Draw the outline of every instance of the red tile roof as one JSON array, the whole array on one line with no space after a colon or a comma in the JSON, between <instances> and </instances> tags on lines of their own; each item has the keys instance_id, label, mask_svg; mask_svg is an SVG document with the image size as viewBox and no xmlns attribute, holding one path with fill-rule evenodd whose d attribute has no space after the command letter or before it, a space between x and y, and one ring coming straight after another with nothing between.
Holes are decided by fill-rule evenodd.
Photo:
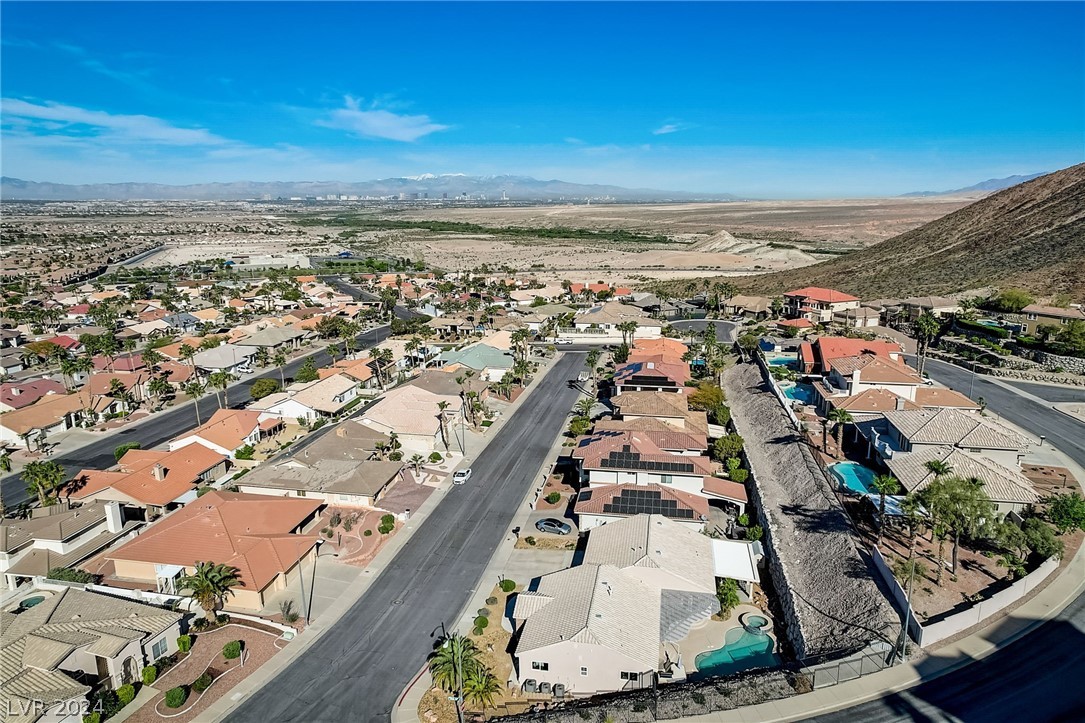
<instances>
[{"instance_id":1,"label":"red tile roof","mask_svg":"<svg viewBox=\"0 0 1085 723\"><path fill-rule=\"evenodd\" d=\"M194 567L197 562L210 561L236 567L245 589L261 591L280 574L292 568L316 543L318 536L298 534L291 532L307 521L323 504L321 500L222 492L215 490L161 520L135 539L110 554L109 559L129 560Z\"/></svg>"},{"instance_id":2,"label":"red tile roof","mask_svg":"<svg viewBox=\"0 0 1085 723\"><path fill-rule=\"evenodd\" d=\"M7 382L0 385L0 401L13 409L19 409L29 406L48 394L65 394L67 390L62 383L51 379L40 379L24 382Z\"/></svg>"},{"instance_id":3,"label":"red tile roof","mask_svg":"<svg viewBox=\"0 0 1085 723\"><path fill-rule=\"evenodd\" d=\"M702 491L708 494L730 500L741 502L744 504L748 502L747 492L743 485L733 481L711 476L705 476L703 480L703 486Z\"/></svg>"},{"instance_id":4,"label":"red tile roof","mask_svg":"<svg viewBox=\"0 0 1085 723\"><path fill-rule=\"evenodd\" d=\"M690 510L694 513L692 518L663 513L666 516L679 521L701 521L709 516L709 506L706 498L661 484L638 485L634 484L615 484L591 488L580 493L574 506L574 512L579 515L588 514L608 514L628 516L624 514L608 511L606 507L617 502L625 490L636 490L641 493L646 491L659 493L660 500L673 500L676 504L675 510ZM591 492L584 500L585 492Z\"/></svg>"},{"instance_id":5,"label":"red tile roof","mask_svg":"<svg viewBox=\"0 0 1085 723\"><path fill-rule=\"evenodd\" d=\"M84 499L110 487L142 504L153 506L164 506L180 497L198 485L201 475L223 463L228 458L201 445L194 444L172 452L133 449L125 453L120 462L120 471L112 472L93 470L82 470L74 477L69 497L73 499ZM163 480L155 479L155 465L161 465Z\"/></svg>"},{"instance_id":6,"label":"red tile roof","mask_svg":"<svg viewBox=\"0 0 1085 723\"><path fill-rule=\"evenodd\" d=\"M707 457L671 454L661 449L644 434L632 431L599 431L579 439L571 456L582 460L584 469L603 469L602 461L607 460L607 469L626 469L612 459L612 454L622 455L629 454L637 455L641 462L678 463L692 466L694 471L681 473L707 475L713 472L712 464Z\"/></svg>"},{"instance_id":7,"label":"red tile roof","mask_svg":"<svg viewBox=\"0 0 1085 723\"><path fill-rule=\"evenodd\" d=\"M780 320L776 322L778 326L785 326L802 329L805 328L812 328L816 325L809 320L804 318L798 319L790 319Z\"/></svg>"},{"instance_id":8,"label":"red tile roof","mask_svg":"<svg viewBox=\"0 0 1085 723\"><path fill-rule=\"evenodd\" d=\"M792 297L807 298L824 303L838 303L842 302L859 301L858 297L852 296L836 290L819 287L805 287L797 290L784 293L786 297Z\"/></svg>"}]
</instances>

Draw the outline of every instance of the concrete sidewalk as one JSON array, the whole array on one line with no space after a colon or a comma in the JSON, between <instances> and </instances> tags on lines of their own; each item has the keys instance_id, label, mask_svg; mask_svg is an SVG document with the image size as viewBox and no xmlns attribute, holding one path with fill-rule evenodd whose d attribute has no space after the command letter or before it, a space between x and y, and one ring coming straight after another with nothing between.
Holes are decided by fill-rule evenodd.
<instances>
[{"instance_id":1,"label":"concrete sidewalk","mask_svg":"<svg viewBox=\"0 0 1085 723\"><path fill-rule=\"evenodd\" d=\"M223 720L239 704L272 680L294 660L305 652L351 608L366 592L403 547L408 544L414 532L433 514L452 488L451 479L446 479L410 517L406 523L378 553L374 559L332 604L322 611L316 622L305 629L284 649L254 673L243 680L227 695L210 706L201 717L207 720ZM507 421L512 418L519 407L538 387L534 382L543 378L560 357L556 356L541 362L532 384L509 407L506 413L492 425L484 439L487 445L494 438Z\"/></svg>"}]
</instances>

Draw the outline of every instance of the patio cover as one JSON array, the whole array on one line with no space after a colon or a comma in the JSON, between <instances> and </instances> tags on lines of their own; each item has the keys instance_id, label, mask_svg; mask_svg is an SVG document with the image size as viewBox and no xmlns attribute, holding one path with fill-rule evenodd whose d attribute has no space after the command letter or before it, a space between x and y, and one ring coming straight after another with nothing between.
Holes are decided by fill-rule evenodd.
<instances>
[{"instance_id":1,"label":"patio cover","mask_svg":"<svg viewBox=\"0 0 1085 723\"><path fill-rule=\"evenodd\" d=\"M714 575L718 578L731 578L739 581L759 583L759 577L752 545L746 542L720 539L712 539L712 546L714 565Z\"/></svg>"}]
</instances>

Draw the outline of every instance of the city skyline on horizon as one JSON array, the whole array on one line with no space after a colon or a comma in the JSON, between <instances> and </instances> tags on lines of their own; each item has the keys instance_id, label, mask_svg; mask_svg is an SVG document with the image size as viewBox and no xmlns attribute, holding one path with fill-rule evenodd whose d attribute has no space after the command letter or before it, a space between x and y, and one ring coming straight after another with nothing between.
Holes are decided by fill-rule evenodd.
<instances>
[{"instance_id":1,"label":"city skyline on horizon","mask_svg":"<svg viewBox=\"0 0 1085 723\"><path fill-rule=\"evenodd\" d=\"M3 4L2 174L30 181L76 184L137 182L177 185L245 181L362 181L424 174L517 175L579 183L767 198L870 197L965 187L989 179L1056 170L1085 161L1085 111L1080 100L1085 77L1084 5L1064 3L867 4L408 4L69 4L58 17L54 4ZM1012 40L1013 53L996 51Z\"/></svg>"}]
</instances>

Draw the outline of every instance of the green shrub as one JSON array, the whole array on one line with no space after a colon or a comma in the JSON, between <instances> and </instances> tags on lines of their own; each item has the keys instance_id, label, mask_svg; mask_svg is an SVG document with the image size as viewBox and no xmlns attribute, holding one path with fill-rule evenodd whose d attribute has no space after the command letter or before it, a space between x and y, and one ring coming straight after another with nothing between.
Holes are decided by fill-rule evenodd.
<instances>
[{"instance_id":1,"label":"green shrub","mask_svg":"<svg viewBox=\"0 0 1085 723\"><path fill-rule=\"evenodd\" d=\"M363 531L363 536L367 537L372 536L373 532L371 529L367 529Z\"/></svg>"},{"instance_id":2,"label":"green shrub","mask_svg":"<svg viewBox=\"0 0 1085 723\"><path fill-rule=\"evenodd\" d=\"M252 460L255 452L253 445L245 445L235 451L235 458L239 460Z\"/></svg>"},{"instance_id":3,"label":"green shrub","mask_svg":"<svg viewBox=\"0 0 1085 723\"><path fill-rule=\"evenodd\" d=\"M182 653L188 653L192 645L192 639L190 635L182 635L177 638L178 651Z\"/></svg>"},{"instance_id":4,"label":"green shrub","mask_svg":"<svg viewBox=\"0 0 1085 723\"><path fill-rule=\"evenodd\" d=\"M498 598L494 597L491 596L486 599L486 601L485 601L487 605L497 605L499 601Z\"/></svg>"},{"instance_id":5,"label":"green shrub","mask_svg":"<svg viewBox=\"0 0 1085 723\"><path fill-rule=\"evenodd\" d=\"M546 495L545 499L547 503L552 504L557 504L561 499L561 495L559 492L555 491Z\"/></svg>"},{"instance_id":6,"label":"green shrub","mask_svg":"<svg viewBox=\"0 0 1085 723\"><path fill-rule=\"evenodd\" d=\"M483 635L484 631L482 628L475 627L477 628L473 628L472 633L474 636L479 637Z\"/></svg>"},{"instance_id":7,"label":"green shrub","mask_svg":"<svg viewBox=\"0 0 1085 723\"><path fill-rule=\"evenodd\" d=\"M760 526L754 525L756 526L751 527L746 530L746 539L752 541L757 541L763 538L763 528Z\"/></svg>"},{"instance_id":8,"label":"green shrub","mask_svg":"<svg viewBox=\"0 0 1085 723\"><path fill-rule=\"evenodd\" d=\"M131 449L141 449L141 442L128 442L120 445L115 448L114 453L115 460L119 462L122 457Z\"/></svg>"},{"instance_id":9,"label":"green shrub","mask_svg":"<svg viewBox=\"0 0 1085 723\"><path fill-rule=\"evenodd\" d=\"M378 530L381 534L388 534L395 528L395 517L390 514L384 514L381 518Z\"/></svg>"},{"instance_id":10,"label":"green shrub","mask_svg":"<svg viewBox=\"0 0 1085 723\"><path fill-rule=\"evenodd\" d=\"M98 582L98 576L79 569L60 567L49 569L47 576L50 579L70 582L88 584Z\"/></svg>"},{"instance_id":11,"label":"green shrub","mask_svg":"<svg viewBox=\"0 0 1085 723\"><path fill-rule=\"evenodd\" d=\"M330 516L329 521L329 525L334 528L339 527L342 523L342 515L337 511Z\"/></svg>"},{"instance_id":12,"label":"green shrub","mask_svg":"<svg viewBox=\"0 0 1085 723\"><path fill-rule=\"evenodd\" d=\"M183 686L177 686L167 691L165 695L165 703L168 708L177 708L182 706L188 698L188 690Z\"/></svg>"},{"instance_id":13,"label":"green shrub","mask_svg":"<svg viewBox=\"0 0 1085 723\"><path fill-rule=\"evenodd\" d=\"M699 705L705 705L705 697L702 693L698 692L694 692L690 695L693 702Z\"/></svg>"},{"instance_id":14,"label":"green shrub","mask_svg":"<svg viewBox=\"0 0 1085 723\"><path fill-rule=\"evenodd\" d=\"M525 537L525 543L529 545L530 546L535 546L537 543L536 538L533 537L535 536L529 536Z\"/></svg>"},{"instance_id":15,"label":"green shrub","mask_svg":"<svg viewBox=\"0 0 1085 723\"><path fill-rule=\"evenodd\" d=\"M489 622L488 618L481 616L477 616L474 621L474 627L478 629L484 629L488 626Z\"/></svg>"},{"instance_id":16,"label":"green shrub","mask_svg":"<svg viewBox=\"0 0 1085 723\"><path fill-rule=\"evenodd\" d=\"M477 612L477 616L488 618L492 612L487 608L483 607L478 609Z\"/></svg>"},{"instance_id":17,"label":"green shrub","mask_svg":"<svg viewBox=\"0 0 1085 723\"><path fill-rule=\"evenodd\" d=\"M223 613L219 613L216 617L215 621L218 626L222 626L230 622L230 615Z\"/></svg>"},{"instance_id":18,"label":"green shrub","mask_svg":"<svg viewBox=\"0 0 1085 723\"><path fill-rule=\"evenodd\" d=\"M141 674L141 678L144 685L152 685L157 678L157 668L154 664L143 667Z\"/></svg>"},{"instance_id":19,"label":"green shrub","mask_svg":"<svg viewBox=\"0 0 1085 723\"><path fill-rule=\"evenodd\" d=\"M130 703L134 700L136 693L134 686L131 684L125 684L116 689L116 694L122 706L124 706Z\"/></svg>"},{"instance_id":20,"label":"green shrub","mask_svg":"<svg viewBox=\"0 0 1085 723\"><path fill-rule=\"evenodd\" d=\"M197 496L198 498L212 491L213 488L209 486L200 486L197 491Z\"/></svg>"},{"instance_id":21,"label":"green shrub","mask_svg":"<svg viewBox=\"0 0 1085 723\"><path fill-rule=\"evenodd\" d=\"M241 654L241 642L236 640L226 644L223 649L223 655L227 660L239 658Z\"/></svg>"},{"instance_id":22,"label":"green shrub","mask_svg":"<svg viewBox=\"0 0 1085 723\"><path fill-rule=\"evenodd\" d=\"M516 588L516 583L512 580L507 578L502 580L499 585L501 590L506 593L512 592Z\"/></svg>"},{"instance_id":23,"label":"green shrub","mask_svg":"<svg viewBox=\"0 0 1085 723\"><path fill-rule=\"evenodd\" d=\"M211 686L213 679L209 672L205 672L192 683L192 688L196 693L201 693Z\"/></svg>"},{"instance_id":24,"label":"green shrub","mask_svg":"<svg viewBox=\"0 0 1085 723\"><path fill-rule=\"evenodd\" d=\"M101 719L101 714L97 712L92 712L82 717L83 723L100 723Z\"/></svg>"},{"instance_id":25,"label":"green shrub","mask_svg":"<svg viewBox=\"0 0 1085 723\"><path fill-rule=\"evenodd\" d=\"M431 463L438 463L444 460L441 454L435 451L429 455L428 460Z\"/></svg>"}]
</instances>

